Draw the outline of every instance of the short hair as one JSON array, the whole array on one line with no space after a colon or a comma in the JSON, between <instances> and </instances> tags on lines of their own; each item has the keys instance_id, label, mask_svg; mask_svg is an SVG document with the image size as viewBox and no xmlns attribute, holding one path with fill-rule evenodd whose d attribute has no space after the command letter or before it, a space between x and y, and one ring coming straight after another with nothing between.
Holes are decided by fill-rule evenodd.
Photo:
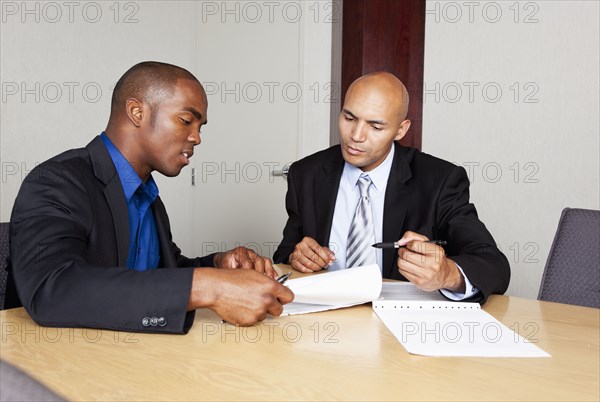
<instances>
[{"instance_id":1,"label":"short hair","mask_svg":"<svg viewBox=\"0 0 600 402\"><path fill-rule=\"evenodd\" d=\"M111 103L111 114L116 116L124 110L124 105L127 99L134 98L138 99L149 104L152 112L152 124L154 124L158 103L167 96L171 94L171 90L178 79L189 79L199 83L198 79L186 69L171 64L153 61L145 61L135 65L125 72L121 78L117 82L113 91Z\"/></svg>"}]
</instances>

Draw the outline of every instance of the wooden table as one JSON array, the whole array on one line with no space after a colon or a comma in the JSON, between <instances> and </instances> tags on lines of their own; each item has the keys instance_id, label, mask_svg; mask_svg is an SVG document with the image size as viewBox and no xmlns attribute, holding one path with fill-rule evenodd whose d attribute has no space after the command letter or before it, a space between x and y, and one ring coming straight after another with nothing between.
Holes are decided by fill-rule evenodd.
<instances>
[{"instance_id":1,"label":"wooden table","mask_svg":"<svg viewBox=\"0 0 600 402\"><path fill-rule=\"evenodd\" d=\"M254 327L240 328L222 323L211 311L199 309L193 329L184 336L129 333L87 329L47 328L37 326L22 308L0 312L1 338L0 357L23 369L58 393L71 400L595 400L600 400L599 371L600 364L599 335L600 310L503 296L492 296L483 308L498 319L551 354L552 358L433 358L408 354L367 305L315 314L270 319Z\"/></svg>"}]
</instances>

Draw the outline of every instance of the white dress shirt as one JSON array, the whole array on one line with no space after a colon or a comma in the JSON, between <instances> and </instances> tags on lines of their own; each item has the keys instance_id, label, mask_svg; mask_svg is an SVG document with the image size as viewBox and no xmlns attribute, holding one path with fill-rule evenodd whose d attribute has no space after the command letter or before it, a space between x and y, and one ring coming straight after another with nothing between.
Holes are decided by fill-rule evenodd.
<instances>
[{"instance_id":1,"label":"white dress shirt","mask_svg":"<svg viewBox=\"0 0 600 402\"><path fill-rule=\"evenodd\" d=\"M360 196L360 192L357 185L358 180L361 174L365 173L358 167L345 163L341 178L336 201L330 235L329 247L335 254L336 260L327 270L338 270L346 268L346 250L348 233ZM366 172L372 180L372 184L369 188L369 195L371 204L375 234L375 242L382 242L384 206L385 194L394 156L394 148L392 145L391 150L384 161L372 171ZM461 300L472 296L479 292L469 281L460 267L458 267L464 278L467 292L463 293L454 292L441 288L442 293L447 297L453 300ZM377 263L382 270L382 249L376 249Z\"/></svg>"}]
</instances>

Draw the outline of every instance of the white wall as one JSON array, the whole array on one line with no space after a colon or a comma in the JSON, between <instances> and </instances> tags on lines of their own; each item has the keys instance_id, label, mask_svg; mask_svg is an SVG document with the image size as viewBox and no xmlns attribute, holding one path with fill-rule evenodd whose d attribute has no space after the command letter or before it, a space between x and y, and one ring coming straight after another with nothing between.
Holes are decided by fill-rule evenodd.
<instances>
[{"instance_id":1,"label":"white wall","mask_svg":"<svg viewBox=\"0 0 600 402\"><path fill-rule=\"evenodd\" d=\"M0 134L0 154L2 163L0 219L8 222L13 202L22 180L35 165L64 150L84 146L104 129L108 120L112 88L120 76L132 65L143 60L161 60L194 69L195 52L189 50L194 45L195 31L194 7L181 2L169 6L169 17L178 19L177 29L158 29L166 18L161 12L160 3L129 2L125 3L101 2L17 2L3 1L1 5L0 74L2 88Z\"/></svg>"},{"instance_id":2,"label":"white wall","mask_svg":"<svg viewBox=\"0 0 600 402\"><path fill-rule=\"evenodd\" d=\"M334 10L330 1L308 2L289 1L267 2L226 1L139 1L78 1L74 2L4 1L0 2L0 79L2 86L0 129L0 157L2 169L0 184L0 221L8 221L13 203L23 178L37 164L66 149L84 146L106 127L114 82L130 67L143 60L157 60L176 64L191 70L206 86L209 102L209 123L203 131L202 141L188 167L176 178L155 177L171 219L174 239L187 255L196 255L213 251L212 245L225 249L252 242L264 248L256 250L266 255L272 254L272 244L279 241L286 218L284 203L285 180L269 176L273 170L328 145L330 104L325 101L325 88L330 79L331 22ZM196 169L196 187L191 186L192 167ZM220 170L209 174L206 169L215 167Z\"/></svg>"},{"instance_id":3,"label":"white wall","mask_svg":"<svg viewBox=\"0 0 600 402\"><path fill-rule=\"evenodd\" d=\"M423 134L424 151L465 166L471 180L471 195L480 215L511 263L512 277L508 294L536 299L542 273L562 208L567 207L600 209L599 80L599 1L467 2L427 1Z\"/></svg>"}]
</instances>

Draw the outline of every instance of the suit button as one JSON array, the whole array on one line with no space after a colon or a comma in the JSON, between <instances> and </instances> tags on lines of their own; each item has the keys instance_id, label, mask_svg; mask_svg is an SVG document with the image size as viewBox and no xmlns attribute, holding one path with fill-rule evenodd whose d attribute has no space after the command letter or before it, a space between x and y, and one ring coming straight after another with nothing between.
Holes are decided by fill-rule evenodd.
<instances>
[{"instance_id":1,"label":"suit button","mask_svg":"<svg viewBox=\"0 0 600 402\"><path fill-rule=\"evenodd\" d=\"M153 326L157 326L158 324L158 319L157 317L154 317L150 318L150 325Z\"/></svg>"},{"instance_id":2,"label":"suit button","mask_svg":"<svg viewBox=\"0 0 600 402\"><path fill-rule=\"evenodd\" d=\"M150 318L148 317L144 317L142 320L142 324L144 327L148 327L150 324Z\"/></svg>"},{"instance_id":3,"label":"suit button","mask_svg":"<svg viewBox=\"0 0 600 402\"><path fill-rule=\"evenodd\" d=\"M159 317L158 320L158 325L162 327L164 327L167 323L167 319L166 321L165 317Z\"/></svg>"}]
</instances>

